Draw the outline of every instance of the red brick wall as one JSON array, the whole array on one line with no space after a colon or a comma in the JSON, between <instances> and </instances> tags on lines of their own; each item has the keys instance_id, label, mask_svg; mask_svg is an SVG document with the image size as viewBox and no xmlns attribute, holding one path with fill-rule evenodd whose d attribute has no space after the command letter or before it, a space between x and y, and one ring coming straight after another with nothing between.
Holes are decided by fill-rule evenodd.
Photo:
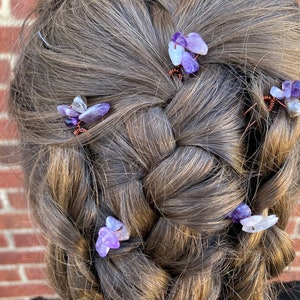
<instances>
[{"instance_id":1,"label":"red brick wall","mask_svg":"<svg viewBox=\"0 0 300 300\"><path fill-rule=\"evenodd\" d=\"M15 44L23 21L30 11L36 1L33 0L0 0L0 300L19 299L25 300L37 295L50 296L54 294L48 286L44 274L44 266L43 262L44 252L44 242L39 233L31 223L30 217L22 188L22 173L18 164L18 156L16 150L18 143L18 137L16 129L13 123L8 120L7 110L5 105L10 74L16 54L16 49ZM288 280L295 279L300 279L300 238L300 205L289 225L289 232L292 236L295 242L295 248L297 252L297 257L294 263L284 275L283 278ZM13 166L10 164L14 162Z\"/></svg>"}]
</instances>

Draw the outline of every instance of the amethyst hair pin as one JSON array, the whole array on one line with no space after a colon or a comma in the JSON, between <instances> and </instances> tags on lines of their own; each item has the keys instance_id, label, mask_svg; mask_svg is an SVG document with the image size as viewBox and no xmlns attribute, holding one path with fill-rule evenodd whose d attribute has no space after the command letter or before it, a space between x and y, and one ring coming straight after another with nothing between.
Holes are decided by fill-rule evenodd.
<instances>
[{"instance_id":1,"label":"amethyst hair pin","mask_svg":"<svg viewBox=\"0 0 300 300\"><path fill-rule=\"evenodd\" d=\"M108 253L110 249L118 249L120 246L120 241L125 241L129 239L130 235L127 229L123 223L111 216L106 217L106 226L99 229L98 238L96 242L96 250L100 256L101 257L105 257Z\"/></svg>"},{"instance_id":2,"label":"amethyst hair pin","mask_svg":"<svg viewBox=\"0 0 300 300\"><path fill-rule=\"evenodd\" d=\"M180 32L176 32L173 36L171 41L168 46L168 51L170 58L172 62L175 67L169 71L169 75L177 74L180 79L182 79L182 75L180 69L181 65L185 72L189 75L194 73L198 71L200 67L197 60L200 55L206 55L208 51L208 46L199 34L194 32L184 35Z\"/></svg>"},{"instance_id":3,"label":"amethyst hair pin","mask_svg":"<svg viewBox=\"0 0 300 300\"><path fill-rule=\"evenodd\" d=\"M77 127L74 131L74 135L78 135L82 133L87 131L87 129L83 127L86 124L92 123L98 121L105 115L109 112L110 108L110 104L104 102L88 107L84 99L80 96L76 96L73 100L72 105L57 105L57 109L60 114L66 117L65 120L65 124L69 127Z\"/></svg>"},{"instance_id":4,"label":"amethyst hair pin","mask_svg":"<svg viewBox=\"0 0 300 300\"><path fill-rule=\"evenodd\" d=\"M262 231L267 229L271 227L277 223L278 219L279 218L275 215L270 215L266 217L264 217L261 215L252 215L250 207L246 204L245 203L241 203L236 209L229 214L228 218L231 219L233 223L240 223L242 226L242 230L245 232L250 233L254 233Z\"/></svg>"},{"instance_id":5,"label":"amethyst hair pin","mask_svg":"<svg viewBox=\"0 0 300 300\"><path fill-rule=\"evenodd\" d=\"M273 97L279 100L285 104L287 108L288 112L291 117L295 117L300 116L300 80L292 81L287 81L289 80L282 82L282 89L278 88L279 87L272 86L270 93Z\"/></svg>"}]
</instances>

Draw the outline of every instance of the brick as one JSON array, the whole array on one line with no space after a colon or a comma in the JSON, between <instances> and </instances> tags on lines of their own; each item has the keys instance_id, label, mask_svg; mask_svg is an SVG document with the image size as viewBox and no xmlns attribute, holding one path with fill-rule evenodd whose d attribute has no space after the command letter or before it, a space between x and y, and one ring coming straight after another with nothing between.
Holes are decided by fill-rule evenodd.
<instances>
[{"instance_id":1,"label":"brick","mask_svg":"<svg viewBox=\"0 0 300 300\"><path fill-rule=\"evenodd\" d=\"M300 204L296 204L293 211L293 215L295 216L299 216L300 214Z\"/></svg>"},{"instance_id":2,"label":"brick","mask_svg":"<svg viewBox=\"0 0 300 300\"><path fill-rule=\"evenodd\" d=\"M0 169L0 184L1 188L16 188L23 187L23 175L22 171L1 171Z\"/></svg>"},{"instance_id":3,"label":"brick","mask_svg":"<svg viewBox=\"0 0 300 300\"><path fill-rule=\"evenodd\" d=\"M5 140L18 139L19 137L19 135L17 127L15 123L15 122L12 121L7 119L4 119L0 120L0 140Z\"/></svg>"},{"instance_id":4,"label":"brick","mask_svg":"<svg viewBox=\"0 0 300 300\"><path fill-rule=\"evenodd\" d=\"M300 251L300 239L293 239L293 243L295 251Z\"/></svg>"},{"instance_id":5,"label":"brick","mask_svg":"<svg viewBox=\"0 0 300 300\"><path fill-rule=\"evenodd\" d=\"M8 247L8 242L6 236L4 234L0 234L0 248L4 248Z\"/></svg>"},{"instance_id":6,"label":"brick","mask_svg":"<svg viewBox=\"0 0 300 300\"><path fill-rule=\"evenodd\" d=\"M5 145L0 145L0 164L5 165L20 165L21 163L21 156L20 147L16 145L12 145L9 144Z\"/></svg>"},{"instance_id":7,"label":"brick","mask_svg":"<svg viewBox=\"0 0 300 300\"><path fill-rule=\"evenodd\" d=\"M300 234L300 223L298 219L296 222L296 228L295 233L298 237Z\"/></svg>"},{"instance_id":8,"label":"brick","mask_svg":"<svg viewBox=\"0 0 300 300\"><path fill-rule=\"evenodd\" d=\"M40 283L42 284L20 284L5 286L0 286L0 293L1 297L23 297L45 295L54 295L54 293L52 289L46 284Z\"/></svg>"},{"instance_id":9,"label":"brick","mask_svg":"<svg viewBox=\"0 0 300 300\"><path fill-rule=\"evenodd\" d=\"M43 267L39 266L34 266L36 267L25 267L25 273L28 280L42 280L46 278L46 268L44 265Z\"/></svg>"},{"instance_id":10,"label":"brick","mask_svg":"<svg viewBox=\"0 0 300 300\"><path fill-rule=\"evenodd\" d=\"M17 248L22 247L30 247L41 246L45 246L47 243L45 239L41 233L24 233L22 234L13 234L14 242L15 240L15 245Z\"/></svg>"},{"instance_id":11,"label":"brick","mask_svg":"<svg viewBox=\"0 0 300 300\"><path fill-rule=\"evenodd\" d=\"M11 0L11 4L12 12L13 16L20 19L23 19L29 16L29 14L33 11L36 6L37 2L36 0L22 0L24 1L16 0Z\"/></svg>"},{"instance_id":12,"label":"brick","mask_svg":"<svg viewBox=\"0 0 300 300\"><path fill-rule=\"evenodd\" d=\"M293 234L295 232L296 226L296 222L294 221L290 221L287 225L287 226L286 230L289 235Z\"/></svg>"},{"instance_id":13,"label":"brick","mask_svg":"<svg viewBox=\"0 0 300 300\"><path fill-rule=\"evenodd\" d=\"M0 211L4 209L4 203L2 198L1 200L1 194L0 197ZM0 187L1 187L1 186L0 185Z\"/></svg>"},{"instance_id":14,"label":"brick","mask_svg":"<svg viewBox=\"0 0 300 300\"><path fill-rule=\"evenodd\" d=\"M17 281L21 280L18 270L19 269L9 269L5 270L0 270L0 282L3 281Z\"/></svg>"},{"instance_id":15,"label":"brick","mask_svg":"<svg viewBox=\"0 0 300 300\"><path fill-rule=\"evenodd\" d=\"M5 214L0 214L0 229L17 229L32 228L32 224L29 217L28 213L9 213Z\"/></svg>"},{"instance_id":16,"label":"brick","mask_svg":"<svg viewBox=\"0 0 300 300\"><path fill-rule=\"evenodd\" d=\"M44 252L42 251L28 251L26 252L22 251L18 251L20 252L9 250L11 251L1 251L0 254L0 259L1 265L11 265L26 264L43 263L44 261ZM1 296L1 291L0 294Z\"/></svg>"},{"instance_id":17,"label":"brick","mask_svg":"<svg viewBox=\"0 0 300 300\"><path fill-rule=\"evenodd\" d=\"M21 30L19 27L0 27L0 52L3 53L17 52L18 48L18 40Z\"/></svg>"},{"instance_id":18,"label":"brick","mask_svg":"<svg viewBox=\"0 0 300 300\"><path fill-rule=\"evenodd\" d=\"M295 267L300 266L300 256L298 255L297 255L291 265L293 267Z\"/></svg>"},{"instance_id":19,"label":"brick","mask_svg":"<svg viewBox=\"0 0 300 300\"><path fill-rule=\"evenodd\" d=\"M21 192L16 192L18 193L8 193L9 201L12 208L19 210L28 209L28 207L25 194Z\"/></svg>"},{"instance_id":20,"label":"brick","mask_svg":"<svg viewBox=\"0 0 300 300\"><path fill-rule=\"evenodd\" d=\"M1 59L0 60L0 83L3 84L7 84L10 80L11 73L11 69L9 60Z\"/></svg>"},{"instance_id":21,"label":"brick","mask_svg":"<svg viewBox=\"0 0 300 300\"><path fill-rule=\"evenodd\" d=\"M7 107L8 91L6 90L0 90L0 113L3 112L7 112Z\"/></svg>"},{"instance_id":22,"label":"brick","mask_svg":"<svg viewBox=\"0 0 300 300\"><path fill-rule=\"evenodd\" d=\"M284 272L279 278L279 281L288 282L288 281L299 280L300 276L299 272L295 271L288 271Z\"/></svg>"}]
</instances>

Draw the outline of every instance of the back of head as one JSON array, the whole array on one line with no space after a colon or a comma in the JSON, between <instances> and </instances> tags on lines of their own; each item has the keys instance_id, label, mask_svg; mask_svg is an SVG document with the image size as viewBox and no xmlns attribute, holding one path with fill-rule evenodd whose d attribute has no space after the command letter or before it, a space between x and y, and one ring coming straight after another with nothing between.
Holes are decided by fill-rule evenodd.
<instances>
[{"instance_id":1,"label":"back of head","mask_svg":"<svg viewBox=\"0 0 300 300\"><path fill-rule=\"evenodd\" d=\"M31 27L26 44L17 63L11 87L10 110L19 125L22 138L27 189L32 211L49 240L48 255L49 278L62 299L258 299L269 299L271 291L269 280L281 273L294 257L293 245L284 230L299 186L299 152L300 120L289 116L285 107L278 104L272 112L263 96L269 93L271 87L285 80L300 79L299 22L300 12L295 2L288 0L216 0L212 1L184 0L144 0L42 0L37 10L37 19ZM175 31L200 33L210 49L200 60L201 69L194 75L169 76L167 71L172 68L167 46ZM70 104L76 95L85 96L88 106L107 101L111 107L109 113L83 133L75 136L56 109L57 105ZM102 259L95 250L97 235L107 216L113 216L124 223L130 233L130 238ZM276 225L264 231L252 234L243 232L238 224L234 224L226 217L243 201L250 206L253 213L265 215L276 214L280 220Z\"/></svg>"}]
</instances>

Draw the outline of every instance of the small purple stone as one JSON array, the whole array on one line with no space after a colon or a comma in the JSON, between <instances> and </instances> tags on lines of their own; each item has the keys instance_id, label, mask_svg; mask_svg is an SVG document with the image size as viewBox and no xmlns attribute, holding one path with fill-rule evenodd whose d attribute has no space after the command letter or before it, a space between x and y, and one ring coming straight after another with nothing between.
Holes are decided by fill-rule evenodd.
<instances>
[{"instance_id":1,"label":"small purple stone","mask_svg":"<svg viewBox=\"0 0 300 300\"><path fill-rule=\"evenodd\" d=\"M282 85L282 90L284 94L285 98L289 98L291 97L292 87L292 81L289 81L287 80L283 82Z\"/></svg>"},{"instance_id":2,"label":"small purple stone","mask_svg":"<svg viewBox=\"0 0 300 300\"><path fill-rule=\"evenodd\" d=\"M183 67L185 71L188 75L197 72L199 69L199 65L197 61L193 55L188 52L184 52L182 58L182 67Z\"/></svg>"},{"instance_id":3,"label":"small purple stone","mask_svg":"<svg viewBox=\"0 0 300 300\"><path fill-rule=\"evenodd\" d=\"M228 217L232 219L233 223L239 223L240 221L241 220L247 218L251 216L251 211L250 207L246 204L245 203L241 203L234 211L232 211Z\"/></svg>"},{"instance_id":4,"label":"small purple stone","mask_svg":"<svg viewBox=\"0 0 300 300\"><path fill-rule=\"evenodd\" d=\"M79 119L84 122L87 123L91 123L96 121L100 119L105 115L107 114L110 109L110 104L106 103L100 103L102 104L97 104L92 106L88 108L87 109L84 113L80 114Z\"/></svg>"},{"instance_id":5,"label":"small purple stone","mask_svg":"<svg viewBox=\"0 0 300 300\"><path fill-rule=\"evenodd\" d=\"M102 227L99 231L99 238L100 238L102 243L106 246L112 249L117 249L120 247L120 243L116 236L115 236L113 231L112 231L106 227Z\"/></svg>"},{"instance_id":6,"label":"small purple stone","mask_svg":"<svg viewBox=\"0 0 300 300\"><path fill-rule=\"evenodd\" d=\"M184 47L188 46L187 45L187 42L184 36L181 32L177 32L173 35L172 40L172 41Z\"/></svg>"},{"instance_id":7,"label":"small purple stone","mask_svg":"<svg viewBox=\"0 0 300 300\"><path fill-rule=\"evenodd\" d=\"M78 125L79 119L77 118L66 118L65 121L66 126L71 127L76 127L77 123Z\"/></svg>"},{"instance_id":8,"label":"small purple stone","mask_svg":"<svg viewBox=\"0 0 300 300\"><path fill-rule=\"evenodd\" d=\"M71 108L69 105L58 105L57 108L58 112L64 116L66 116L70 118L78 117L80 113Z\"/></svg>"},{"instance_id":9,"label":"small purple stone","mask_svg":"<svg viewBox=\"0 0 300 300\"><path fill-rule=\"evenodd\" d=\"M298 81L294 81L292 85L291 92L291 96L295 98L300 98L300 80L296 80Z\"/></svg>"},{"instance_id":10,"label":"small purple stone","mask_svg":"<svg viewBox=\"0 0 300 300\"><path fill-rule=\"evenodd\" d=\"M67 116L66 111L68 108L69 110L69 106L67 105L58 105L57 108L58 112L64 116Z\"/></svg>"},{"instance_id":11,"label":"small purple stone","mask_svg":"<svg viewBox=\"0 0 300 300\"><path fill-rule=\"evenodd\" d=\"M206 55L208 51L208 46L199 34L193 32L189 34L188 33L187 39L186 37L187 43L186 49L187 49L193 53L197 54Z\"/></svg>"}]
</instances>

